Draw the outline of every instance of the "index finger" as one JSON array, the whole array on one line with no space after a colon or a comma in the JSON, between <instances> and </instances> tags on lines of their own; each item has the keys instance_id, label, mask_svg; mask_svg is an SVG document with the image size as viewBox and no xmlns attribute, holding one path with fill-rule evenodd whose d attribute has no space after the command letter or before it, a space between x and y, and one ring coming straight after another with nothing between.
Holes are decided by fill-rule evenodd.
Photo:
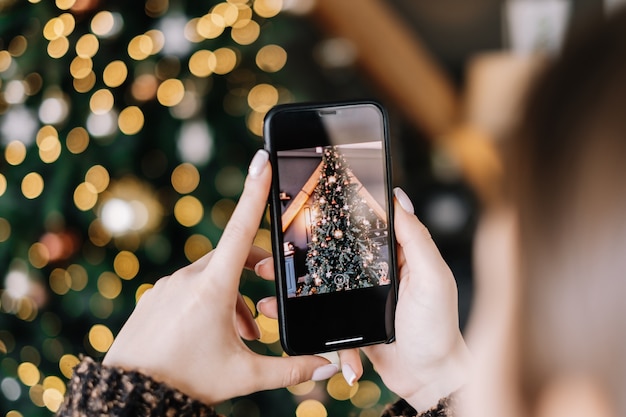
<instances>
[{"instance_id":1,"label":"index finger","mask_svg":"<svg viewBox=\"0 0 626 417\"><path fill-rule=\"evenodd\" d=\"M271 170L268 160L268 155L266 151L259 149L252 160L241 197L214 251L213 258L208 267L213 272L211 286L221 286L224 291L236 291L238 287L238 280L231 277L234 272L239 277L244 266L264 212L266 207L271 179Z\"/></svg>"}]
</instances>

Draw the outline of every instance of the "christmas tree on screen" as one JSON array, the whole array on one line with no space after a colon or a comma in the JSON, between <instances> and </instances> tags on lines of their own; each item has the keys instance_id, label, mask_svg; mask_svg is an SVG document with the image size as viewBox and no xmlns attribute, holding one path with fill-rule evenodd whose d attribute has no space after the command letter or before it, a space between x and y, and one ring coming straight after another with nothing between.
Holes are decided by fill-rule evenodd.
<instances>
[{"instance_id":1,"label":"christmas tree on screen","mask_svg":"<svg viewBox=\"0 0 626 417\"><path fill-rule=\"evenodd\" d=\"M318 213L313 220L312 235L307 254L306 261L308 276L301 291L301 295L333 292L373 286L379 284L379 273L375 265L380 253L379 246L369 237L373 211L358 193L357 185L350 181L352 174L346 160L336 147L328 147L324 149L319 181L314 191L313 213Z\"/></svg>"}]
</instances>

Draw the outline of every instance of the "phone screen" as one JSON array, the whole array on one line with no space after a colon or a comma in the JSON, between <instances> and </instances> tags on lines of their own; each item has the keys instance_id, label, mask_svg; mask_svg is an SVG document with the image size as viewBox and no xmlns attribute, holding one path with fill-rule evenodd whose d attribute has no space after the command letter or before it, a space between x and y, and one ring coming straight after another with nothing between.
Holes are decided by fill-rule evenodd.
<instances>
[{"instance_id":1,"label":"phone screen","mask_svg":"<svg viewBox=\"0 0 626 417\"><path fill-rule=\"evenodd\" d=\"M320 105L281 105L269 112L265 122L266 148L270 153L273 169L273 185L270 199L273 243L279 304L279 321L283 348L290 354L314 353L390 341L393 337L393 314L396 297L396 266L389 170L389 149L386 116L381 106L371 101Z\"/></svg>"}]
</instances>

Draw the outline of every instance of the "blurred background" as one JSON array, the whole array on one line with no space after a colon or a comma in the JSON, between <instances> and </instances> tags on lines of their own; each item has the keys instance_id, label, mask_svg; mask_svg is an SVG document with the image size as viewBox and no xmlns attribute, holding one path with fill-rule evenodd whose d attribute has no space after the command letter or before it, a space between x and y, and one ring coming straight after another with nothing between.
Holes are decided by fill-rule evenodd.
<instances>
[{"instance_id":1,"label":"blurred background","mask_svg":"<svg viewBox=\"0 0 626 417\"><path fill-rule=\"evenodd\" d=\"M225 1L171 0L0 0L0 315L0 417L51 416L61 403L68 378L81 353L101 359L142 293L158 279L195 260L214 247L236 203L252 154L261 147L263 115L276 103L371 98L379 99L390 112L394 182L408 193L458 279L461 326L465 324L472 300L472 238L480 211L494 200L503 168L497 151L515 121L523 92L543 63L557 53L566 34L589 19L608 13L621 1L583 0L231 0ZM340 377L235 399L217 407L225 416L378 416L386 403L394 400L368 364L360 384L349 388ZM264 354L282 354L275 321L258 316L263 337L249 346ZM241 289L252 310L257 300L274 292L274 286L245 271ZM267 221L257 235L257 244L270 250Z\"/></svg>"}]
</instances>

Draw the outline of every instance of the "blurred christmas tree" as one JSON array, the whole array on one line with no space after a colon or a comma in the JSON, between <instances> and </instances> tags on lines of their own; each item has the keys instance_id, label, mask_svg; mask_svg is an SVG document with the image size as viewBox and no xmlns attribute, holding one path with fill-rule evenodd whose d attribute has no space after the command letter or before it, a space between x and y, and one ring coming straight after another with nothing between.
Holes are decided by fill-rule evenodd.
<instances>
[{"instance_id":1,"label":"blurred christmas tree","mask_svg":"<svg viewBox=\"0 0 626 417\"><path fill-rule=\"evenodd\" d=\"M373 211L358 193L357 185L351 181L352 174L345 158L336 147L326 147L323 152L319 181L314 191L313 212L318 214L314 221L311 240L307 253L306 262L308 273L307 281L300 294L323 293L369 287L377 285L379 280L379 273L373 266L379 256L379 247L369 236Z\"/></svg>"},{"instance_id":2,"label":"blurred christmas tree","mask_svg":"<svg viewBox=\"0 0 626 417\"><path fill-rule=\"evenodd\" d=\"M102 357L140 296L155 280L204 255L217 242L239 195L249 159L261 145L262 116L276 103L320 98L325 88L302 82L312 67L296 63L287 66L287 56L310 53L311 31L302 18L282 12L288 8L279 0L180 1L166 0L125 1L77 0L0 0L0 216L0 416L50 416L63 398L66 381L80 354ZM291 415L297 406L347 415L357 409L377 413L390 396L372 376L357 387L348 387L339 379L257 394L220 405L224 415ZM262 338L249 346L259 353L281 355L276 322L259 316ZM242 292L253 309L255 300L273 292L273 285L244 273ZM256 243L269 249L269 231L261 228Z\"/></svg>"}]
</instances>

